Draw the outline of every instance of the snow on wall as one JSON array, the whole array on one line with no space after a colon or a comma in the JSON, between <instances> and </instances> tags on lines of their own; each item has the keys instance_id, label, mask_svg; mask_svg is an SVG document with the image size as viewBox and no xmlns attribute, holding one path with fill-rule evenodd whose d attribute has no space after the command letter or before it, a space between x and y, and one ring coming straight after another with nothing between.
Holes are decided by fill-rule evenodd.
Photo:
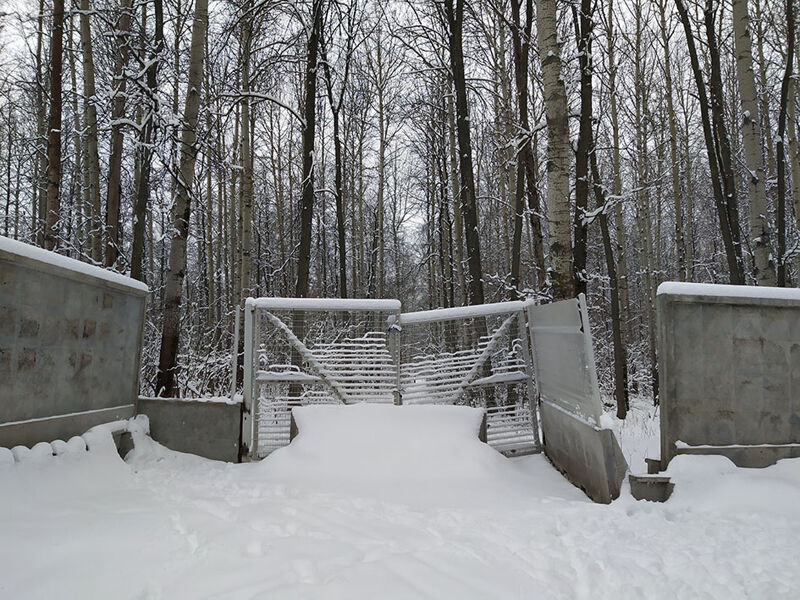
<instances>
[{"instance_id":1,"label":"snow on wall","mask_svg":"<svg viewBox=\"0 0 800 600\"><path fill-rule=\"evenodd\" d=\"M662 282L657 289L657 295L681 295L742 298L773 299L781 300L800 301L800 289L790 288L755 286L746 286L718 284L681 282Z\"/></svg>"},{"instance_id":2,"label":"snow on wall","mask_svg":"<svg viewBox=\"0 0 800 600\"><path fill-rule=\"evenodd\" d=\"M28 244L0 236L0 253L4 252L29 259L84 275L92 277L140 292L146 293L150 290L144 283L98 266L92 265Z\"/></svg>"}]
</instances>

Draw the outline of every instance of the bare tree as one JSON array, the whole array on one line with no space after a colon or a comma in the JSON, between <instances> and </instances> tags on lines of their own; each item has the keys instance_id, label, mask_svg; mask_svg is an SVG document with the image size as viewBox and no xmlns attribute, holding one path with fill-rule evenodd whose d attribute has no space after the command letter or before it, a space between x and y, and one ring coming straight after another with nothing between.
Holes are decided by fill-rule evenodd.
<instances>
[{"instance_id":1,"label":"bare tree","mask_svg":"<svg viewBox=\"0 0 800 600\"><path fill-rule=\"evenodd\" d=\"M750 206L750 242L753 248L754 268L754 277L758 285L775 286L775 268L769 241L769 230L767 220L765 181L766 174L761 147L762 141L759 108L753 66L751 42L751 22L749 17L747 0L732 0L738 86L742 109L742 137L745 154ZM782 261L779 260L779 269Z\"/></svg>"},{"instance_id":2,"label":"bare tree","mask_svg":"<svg viewBox=\"0 0 800 600\"><path fill-rule=\"evenodd\" d=\"M298 262L295 295L299 297L307 297L309 290L309 275L314 197L315 128L316 120L316 94L319 40L323 23L324 0L312 0L310 26L308 32L306 69L305 74L305 100L302 145L303 168L302 173L302 196L300 202L300 240L298 250Z\"/></svg>"},{"instance_id":3,"label":"bare tree","mask_svg":"<svg viewBox=\"0 0 800 600\"><path fill-rule=\"evenodd\" d=\"M121 243L120 233L121 183L122 156L124 140L123 123L125 112L127 81L125 74L130 48L129 35L132 17L132 0L121 0L119 18L116 25L117 42L112 97L113 106L111 118L111 150L109 162L108 182L106 202L106 237L104 262L105 266L110 267L115 265L118 257Z\"/></svg>"},{"instance_id":4,"label":"bare tree","mask_svg":"<svg viewBox=\"0 0 800 600\"><path fill-rule=\"evenodd\" d=\"M469 268L468 297L470 304L484 304L483 273L481 263L480 241L471 148L469 110L466 89L466 79L464 67L463 44L464 0L445 0L444 8L448 29L448 36L450 63L453 78L455 93L456 126L459 155L459 171L461 183L459 193L460 205L464 224L468 264Z\"/></svg>"},{"instance_id":5,"label":"bare tree","mask_svg":"<svg viewBox=\"0 0 800 600\"><path fill-rule=\"evenodd\" d=\"M194 179L194 170L197 153L197 125L203 77L204 43L208 19L208 0L195 0L195 11L192 29L189 74L182 124L177 192L172 213L172 226L173 230L164 298L164 320L156 386L157 395L170 396L176 391L175 382L176 359L180 334L180 313L182 298L182 289L187 265L186 246L191 208L192 187Z\"/></svg>"},{"instance_id":6,"label":"bare tree","mask_svg":"<svg viewBox=\"0 0 800 600\"><path fill-rule=\"evenodd\" d=\"M59 243L61 163L62 90L62 70L63 48L64 14L64 0L54 0L50 53L50 111L48 124L47 167L47 188L45 229L44 246L49 250L55 249Z\"/></svg>"},{"instance_id":7,"label":"bare tree","mask_svg":"<svg viewBox=\"0 0 800 600\"><path fill-rule=\"evenodd\" d=\"M566 91L562 75L561 52L559 43L555 0L540 0L537 5L537 23L539 54L541 59L547 132L547 204L549 231L550 276L554 299L573 298L575 291L572 263L572 241L569 178L570 160L568 109Z\"/></svg>"}]
</instances>

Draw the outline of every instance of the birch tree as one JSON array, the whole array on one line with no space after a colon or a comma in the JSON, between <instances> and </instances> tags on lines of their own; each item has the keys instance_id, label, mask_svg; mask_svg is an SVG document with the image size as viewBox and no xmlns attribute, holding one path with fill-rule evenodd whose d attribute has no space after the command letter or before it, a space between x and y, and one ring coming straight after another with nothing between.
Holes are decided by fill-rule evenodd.
<instances>
[{"instance_id":1,"label":"birch tree","mask_svg":"<svg viewBox=\"0 0 800 600\"><path fill-rule=\"evenodd\" d=\"M547 203L549 234L550 276L554 299L573 298L575 290L572 262L572 248L569 175L570 169L570 157L568 111L566 91L562 76L561 51L559 43L555 0L540 0L537 5L537 23L539 54L541 59L547 132Z\"/></svg>"},{"instance_id":2,"label":"birch tree","mask_svg":"<svg viewBox=\"0 0 800 600\"><path fill-rule=\"evenodd\" d=\"M774 286L776 282L775 267L771 252L767 216L765 181L766 173L762 151L761 121L753 67L751 35L751 26L747 0L732 0L734 34L738 87L741 100L742 114L742 137L747 168L746 180L748 184L750 207L750 242L753 248L754 278L759 285Z\"/></svg>"}]
</instances>

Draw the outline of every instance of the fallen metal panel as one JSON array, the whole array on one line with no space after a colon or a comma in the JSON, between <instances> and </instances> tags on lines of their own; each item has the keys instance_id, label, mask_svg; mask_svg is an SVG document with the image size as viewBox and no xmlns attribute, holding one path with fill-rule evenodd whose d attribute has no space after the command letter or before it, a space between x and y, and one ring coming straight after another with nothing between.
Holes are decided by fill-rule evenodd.
<instances>
[{"instance_id":1,"label":"fallen metal panel","mask_svg":"<svg viewBox=\"0 0 800 600\"><path fill-rule=\"evenodd\" d=\"M543 401L540 408L545 453L554 465L568 480L581 489L595 502L608 503L619 496L621 485L627 470L627 464L612 430L600 428L579 418L558 406L547 401Z\"/></svg>"},{"instance_id":2,"label":"fallen metal panel","mask_svg":"<svg viewBox=\"0 0 800 600\"><path fill-rule=\"evenodd\" d=\"M627 470L627 465L612 430L599 427L602 407L597 379L585 297L581 294L578 298L540 306L531 305L527 307L539 396L544 451L553 464L575 485L583 490L595 502L609 503L619 495L620 486Z\"/></svg>"},{"instance_id":3,"label":"fallen metal panel","mask_svg":"<svg viewBox=\"0 0 800 600\"><path fill-rule=\"evenodd\" d=\"M585 300L582 295L577 299L572 299L539 306L530 304L527 309L538 391L541 398L561 407L569 412L598 425L602 407L596 375L588 321L585 310Z\"/></svg>"}]
</instances>

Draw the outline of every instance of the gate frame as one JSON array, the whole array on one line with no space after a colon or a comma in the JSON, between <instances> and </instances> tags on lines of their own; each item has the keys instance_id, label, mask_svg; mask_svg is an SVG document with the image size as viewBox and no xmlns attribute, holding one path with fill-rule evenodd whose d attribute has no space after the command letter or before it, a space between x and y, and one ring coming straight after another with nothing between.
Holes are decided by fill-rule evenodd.
<instances>
[{"instance_id":1,"label":"gate frame","mask_svg":"<svg viewBox=\"0 0 800 600\"><path fill-rule=\"evenodd\" d=\"M249 453L252 457L257 453L258 439L257 431L258 405L253 396L254 370L253 352L255 341L254 317L256 309L268 311L272 310L316 312L360 312L393 313L398 317L402 308L398 299L354 299L261 297L257 298L250 297L245 300L244 307L244 366L243 399L245 413L249 418ZM399 379L399 361L396 365L398 381Z\"/></svg>"},{"instance_id":2,"label":"gate frame","mask_svg":"<svg viewBox=\"0 0 800 600\"><path fill-rule=\"evenodd\" d=\"M534 380L535 369L534 356L530 344L526 306L525 301L507 301L501 302L409 312L400 314L398 319L389 325L399 325L401 329L406 325L412 324L435 323L501 315L516 316L520 343L525 365L526 382L535 446L540 450L542 446L539 428L538 393ZM402 388L398 379L398 387L402 404ZM398 360L398 378L401 372L402 365Z\"/></svg>"}]
</instances>

